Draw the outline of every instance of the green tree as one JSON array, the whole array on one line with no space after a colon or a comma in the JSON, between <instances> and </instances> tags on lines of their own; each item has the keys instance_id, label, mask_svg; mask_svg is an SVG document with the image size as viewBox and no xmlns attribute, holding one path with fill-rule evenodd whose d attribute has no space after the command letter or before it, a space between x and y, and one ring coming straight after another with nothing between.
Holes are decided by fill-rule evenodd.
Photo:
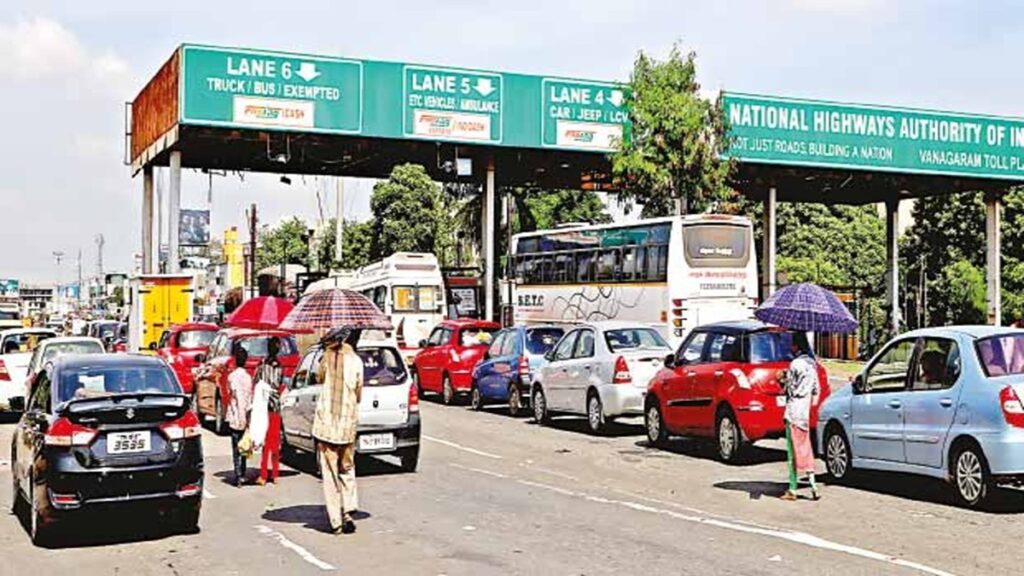
<instances>
[{"instance_id":1,"label":"green tree","mask_svg":"<svg viewBox=\"0 0 1024 576\"><path fill-rule=\"evenodd\" d=\"M964 259L959 259L943 267L941 277L946 288L941 307L935 310L935 315L941 324L976 324L985 322L987 314L986 282L984 274L980 269Z\"/></svg>"},{"instance_id":2,"label":"green tree","mask_svg":"<svg viewBox=\"0 0 1024 576\"><path fill-rule=\"evenodd\" d=\"M732 168L731 162L720 157L728 145L726 120L721 101L713 102L701 97L696 75L696 54L691 52L684 56L676 43L665 61L657 61L641 51L636 58L629 82L625 89L625 106L631 122L631 131L621 141L618 149L612 156L612 170L624 199L644 204L643 217L675 214L674 204L679 201L682 212L701 212L711 201L728 198L732 193L726 184Z\"/></svg>"},{"instance_id":3,"label":"green tree","mask_svg":"<svg viewBox=\"0 0 1024 576\"><path fill-rule=\"evenodd\" d=\"M402 164L394 167L389 178L376 184L371 199L371 210L374 216L371 253L375 257L383 257L399 251L424 252L435 253L439 246L443 248L445 240L438 237L447 230L446 222L449 218L444 209L439 186L431 180L423 166L411 164Z\"/></svg>"},{"instance_id":4,"label":"green tree","mask_svg":"<svg viewBox=\"0 0 1024 576\"><path fill-rule=\"evenodd\" d=\"M553 191L537 191L525 196L525 206L528 210L533 229L543 230L553 228L561 224L576 222L585 222L590 224L611 223L612 219L608 213L604 204L595 192L581 190L557 190ZM519 226L529 222L525 218Z\"/></svg>"},{"instance_id":5,"label":"green tree","mask_svg":"<svg viewBox=\"0 0 1024 576\"><path fill-rule=\"evenodd\" d=\"M287 264L300 264L308 266L310 258L308 242L309 236L309 230L307 224L298 217L293 217L273 227L265 225L261 229L256 257L258 270L270 266L279 265L283 262Z\"/></svg>"},{"instance_id":6,"label":"green tree","mask_svg":"<svg viewBox=\"0 0 1024 576\"><path fill-rule=\"evenodd\" d=\"M777 217L778 252L780 256L779 271L787 271L781 258L787 258L793 263L803 262L806 273L812 269L808 267L813 262L813 269L822 271L818 276L804 276L799 280L790 275L790 281L809 281L831 286L865 288L875 292L884 282L885 260L885 225L874 206L832 206L808 203L784 203L779 205Z\"/></svg>"},{"instance_id":7,"label":"green tree","mask_svg":"<svg viewBox=\"0 0 1024 576\"><path fill-rule=\"evenodd\" d=\"M318 248L318 260L323 271L343 269L349 270L365 266L373 261L371 250L374 222L370 220L359 222L352 220L345 220L343 231L343 244L342 261L338 262L334 259L335 253L335 228L336 218L331 218L322 227L322 241Z\"/></svg>"}]
</instances>

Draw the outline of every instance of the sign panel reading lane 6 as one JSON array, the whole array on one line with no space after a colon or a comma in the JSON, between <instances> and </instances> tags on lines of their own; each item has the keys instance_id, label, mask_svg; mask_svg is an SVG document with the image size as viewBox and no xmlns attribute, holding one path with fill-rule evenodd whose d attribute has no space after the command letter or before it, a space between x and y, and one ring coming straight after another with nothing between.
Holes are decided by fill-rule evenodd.
<instances>
[{"instance_id":1,"label":"sign panel reading lane 6","mask_svg":"<svg viewBox=\"0 0 1024 576\"><path fill-rule=\"evenodd\" d=\"M501 143L502 137L503 79L499 74L440 68L404 66L403 109L404 135L409 136L436 139L492 143Z\"/></svg>"},{"instance_id":2,"label":"sign panel reading lane 6","mask_svg":"<svg viewBox=\"0 0 1024 576\"><path fill-rule=\"evenodd\" d=\"M623 137L623 127L628 121L628 114L624 106L624 92L614 84L545 78L542 81L542 141L545 146L601 151L614 151Z\"/></svg>"},{"instance_id":3,"label":"sign panel reading lane 6","mask_svg":"<svg viewBox=\"0 0 1024 576\"><path fill-rule=\"evenodd\" d=\"M182 122L189 123L347 133L361 132L362 126L362 63L350 60L266 52L185 46L183 50L182 77Z\"/></svg>"}]
</instances>

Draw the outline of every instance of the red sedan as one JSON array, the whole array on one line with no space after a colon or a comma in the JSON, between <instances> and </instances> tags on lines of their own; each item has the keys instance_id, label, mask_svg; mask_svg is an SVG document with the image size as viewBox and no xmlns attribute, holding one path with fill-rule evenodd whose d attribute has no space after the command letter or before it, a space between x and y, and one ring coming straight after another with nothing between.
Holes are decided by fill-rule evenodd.
<instances>
[{"instance_id":1,"label":"red sedan","mask_svg":"<svg viewBox=\"0 0 1024 576\"><path fill-rule=\"evenodd\" d=\"M666 357L666 365L649 383L645 407L645 422L649 441L655 445L663 444L670 434L716 438L720 460L734 462L745 445L761 439L784 437L785 431L783 419L786 397L777 377L779 372L787 369L792 358L792 332L755 321L735 321L696 327L675 354ZM818 374L821 387L820 405L830 393L825 369L818 364ZM818 410L816 405L812 410L810 426L815 428Z\"/></svg>"},{"instance_id":2,"label":"red sedan","mask_svg":"<svg viewBox=\"0 0 1024 576\"><path fill-rule=\"evenodd\" d=\"M236 367L231 353L237 343L248 353L245 369L253 376L255 369L266 356L270 339L277 339L279 346L278 356L285 377L291 377L300 359L297 345L293 335L288 332L276 330L222 329L215 337L209 348L208 357L200 356L197 360L203 363L197 371L195 381L194 403L201 418L208 416L215 420L214 430L218 433L226 431L226 408L230 398L230 391L228 385L228 376Z\"/></svg>"},{"instance_id":3,"label":"red sedan","mask_svg":"<svg viewBox=\"0 0 1024 576\"><path fill-rule=\"evenodd\" d=\"M193 369L198 367L197 357L206 354L219 329L218 325L207 323L187 323L172 326L169 330L164 331L157 348L157 353L174 371L185 394L192 394L194 386L193 375Z\"/></svg>"},{"instance_id":4,"label":"red sedan","mask_svg":"<svg viewBox=\"0 0 1024 576\"><path fill-rule=\"evenodd\" d=\"M500 329L500 325L494 322L464 319L462 320L446 320L434 328L428 339L420 342L420 351L413 360L413 374L420 391L426 391L440 394L445 405L451 404L457 395L467 396L472 386L472 371L480 360L484 357L494 333Z\"/></svg>"}]
</instances>

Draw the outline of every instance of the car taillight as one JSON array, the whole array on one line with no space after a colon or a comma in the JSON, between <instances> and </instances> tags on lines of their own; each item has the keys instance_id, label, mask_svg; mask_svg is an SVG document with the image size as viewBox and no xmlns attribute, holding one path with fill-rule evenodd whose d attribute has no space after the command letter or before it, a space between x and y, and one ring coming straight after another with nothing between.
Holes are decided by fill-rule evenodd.
<instances>
[{"instance_id":1,"label":"car taillight","mask_svg":"<svg viewBox=\"0 0 1024 576\"><path fill-rule=\"evenodd\" d=\"M408 403L408 411L411 413L419 413L419 398L418 393L417 386L411 384L409 388Z\"/></svg>"},{"instance_id":2,"label":"car taillight","mask_svg":"<svg viewBox=\"0 0 1024 576\"><path fill-rule=\"evenodd\" d=\"M197 437L201 436L201 424L195 412L188 410L177 420L161 424L160 429L169 440L178 440Z\"/></svg>"},{"instance_id":3,"label":"car taillight","mask_svg":"<svg viewBox=\"0 0 1024 576\"><path fill-rule=\"evenodd\" d=\"M71 422L68 418L59 418L51 424L44 437L44 443L49 446L60 446L64 447L77 446L88 446L94 440L98 433L97 430Z\"/></svg>"},{"instance_id":4,"label":"car taillight","mask_svg":"<svg viewBox=\"0 0 1024 576\"><path fill-rule=\"evenodd\" d=\"M11 380L9 372L3 360L0 360L0 381L9 381Z\"/></svg>"},{"instance_id":5,"label":"car taillight","mask_svg":"<svg viewBox=\"0 0 1024 576\"><path fill-rule=\"evenodd\" d=\"M615 370L612 382L614 384L628 384L632 383L632 378L626 361L624 357L620 356L616 359Z\"/></svg>"},{"instance_id":6,"label":"car taillight","mask_svg":"<svg viewBox=\"0 0 1024 576\"><path fill-rule=\"evenodd\" d=\"M1000 393L1000 402L1004 417L1008 424L1015 427L1024 427L1024 405L1014 390L1011 386L1005 386Z\"/></svg>"},{"instance_id":7,"label":"car taillight","mask_svg":"<svg viewBox=\"0 0 1024 576\"><path fill-rule=\"evenodd\" d=\"M521 377L528 377L530 373L530 367L528 358L525 356L521 356L519 359L518 372Z\"/></svg>"}]
</instances>

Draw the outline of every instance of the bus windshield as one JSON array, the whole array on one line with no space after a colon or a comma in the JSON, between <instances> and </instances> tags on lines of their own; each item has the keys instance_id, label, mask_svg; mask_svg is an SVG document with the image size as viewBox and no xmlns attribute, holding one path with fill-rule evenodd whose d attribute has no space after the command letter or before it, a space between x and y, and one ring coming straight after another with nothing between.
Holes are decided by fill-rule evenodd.
<instances>
[{"instance_id":1,"label":"bus windshield","mask_svg":"<svg viewBox=\"0 0 1024 576\"><path fill-rule=\"evenodd\" d=\"M722 268L741 268L746 266L749 256L748 252L751 232L750 227L712 223L706 223L683 227L683 238L687 263L692 267L699 268L717 267Z\"/></svg>"}]
</instances>

